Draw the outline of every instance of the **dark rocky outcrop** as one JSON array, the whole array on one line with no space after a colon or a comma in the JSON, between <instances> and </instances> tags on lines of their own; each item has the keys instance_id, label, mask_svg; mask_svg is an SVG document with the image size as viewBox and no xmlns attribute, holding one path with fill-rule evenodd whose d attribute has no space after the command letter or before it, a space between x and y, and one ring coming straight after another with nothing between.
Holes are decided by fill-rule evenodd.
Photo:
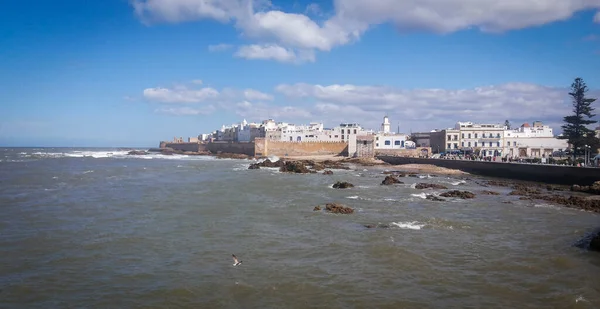
<instances>
[{"instance_id":1,"label":"dark rocky outcrop","mask_svg":"<svg viewBox=\"0 0 600 309\"><path fill-rule=\"evenodd\" d=\"M330 170L326 170L322 173L325 175L333 175L333 172Z\"/></svg>"},{"instance_id":2,"label":"dark rocky outcrop","mask_svg":"<svg viewBox=\"0 0 600 309\"><path fill-rule=\"evenodd\" d=\"M303 173L301 174L307 173L311 173L311 172L302 162L298 161L285 161L281 167L280 166L280 171L282 172L295 173Z\"/></svg>"},{"instance_id":3,"label":"dark rocky outcrop","mask_svg":"<svg viewBox=\"0 0 600 309\"><path fill-rule=\"evenodd\" d=\"M441 194L440 195L440 196L445 197L455 197L463 199L470 199L475 197L475 194L472 193L467 191L452 190L452 191L445 192Z\"/></svg>"},{"instance_id":4,"label":"dark rocky outcrop","mask_svg":"<svg viewBox=\"0 0 600 309\"><path fill-rule=\"evenodd\" d=\"M436 201L445 201L445 199L440 198L434 195L428 194L427 193L426 198L427 200Z\"/></svg>"},{"instance_id":5,"label":"dark rocky outcrop","mask_svg":"<svg viewBox=\"0 0 600 309\"><path fill-rule=\"evenodd\" d=\"M314 207L313 211L320 211L321 209L322 208L318 205Z\"/></svg>"},{"instance_id":6,"label":"dark rocky outcrop","mask_svg":"<svg viewBox=\"0 0 600 309\"><path fill-rule=\"evenodd\" d=\"M343 182L337 181L334 185L333 183L333 188L340 189L350 188L354 187L354 185L348 182Z\"/></svg>"},{"instance_id":7,"label":"dark rocky outcrop","mask_svg":"<svg viewBox=\"0 0 600 309\"><path fill-rule=\"evenodd\" d=\"M256 163L252 164L250 164L250 167L249 165L248 169L260 169L260 166Z\"/></svg>"},{"instance_id":8,"label":"dark rocky outcrop","mask_svg":"<svg viewBox=\"0 0 600 309\"><path fill-rule=\"evenodd\" d=\"M571 191L578 192L583 192L593 194L600 194L600 181L596 181L590 186L586 186L572 185L571 190Z\"/></svg>"},{"instance_id":9,"label":"dark rocky outcrop","mask_svg":"<svg viewBox=\"0 0 600 309\"><path fill-rule=\"evenodd\" d=\"M509 193L509 195L531 195L540 194L541 192L539 188L533 186L529 186L522 184L518 184L513 186L514 190Z\"/></svg>"},{"instance_id":10,"label":"dark rocky outcrop","mask_svg":"<svg viewBox=\"0 0 600 309\"><path fill-rule=\"evenodd\" d=\"M387 175L389 176L386 176L384 180L383 180L381 184L384 185L401 184L403 184L403 182L399 180L395 177L391 175Z\"/></svg>"},{"instance_id":11,"label":"dark rocky outcrop","mask_svg":"<svg viewBox=\"0 0 600 309\"><path fill-rule=\"evenodd\" d=\"M337 203L327 203L326 206L325 210L332 213L345 214L351 214L355 211L352 208L344 206L344 205Z\"/></svg>"},{"instance_id":12,"label":"dark rocky outcrop","mask_svg":"<svg viewBox=\"0 0 600 309\"><path fill-rule=\"evenodd\" d=\"M429 188L436 189L448 189L446 186L438 184L428 183L419 183L414 187L417 189L425 189Z\"/></svg>"},{"instance_id":13,"label":"dark rocky outcrop","mask_svg":"<svg viewBox=\"0 0 600 309\"><path fill-rule=\"evenodd\" d=\"M512 184L510 182L504 181L490 180L485 183L487 187L488 186L493 186L506 187L510 187Z\"/></svg>"},{"instance_id":14,"label":"dark rocky outcrop","mask_svg":"<svg viewBox=\"0 0 600 309\"><path fill-rule=\"evenodd\" d=\"M495 191L486 190L482 190L481 193L484 195L500 195L500 193Z\"/></svg>"},{"instance_id":15,"label":"dark rocky outcrop","mask_svg":"<svg viewBox=\"0 0 600 309\"><path fill-rule=\"evenodd\" d=\"M599 251L600 253L600 233L599 233L592 237L592 238L589 245L589 249L593 251Z\"/></svg>"},{"instance_id":16,"label":"dark rocky outcrop","mask_svg":"<svg viewBox=\"0 0 600 309\"><path fill-rule=\"evenodd\" d=\"M418 174L411 173L406 176L411 177L417 178L418 176Z\"/></svg>"}]
</instances>

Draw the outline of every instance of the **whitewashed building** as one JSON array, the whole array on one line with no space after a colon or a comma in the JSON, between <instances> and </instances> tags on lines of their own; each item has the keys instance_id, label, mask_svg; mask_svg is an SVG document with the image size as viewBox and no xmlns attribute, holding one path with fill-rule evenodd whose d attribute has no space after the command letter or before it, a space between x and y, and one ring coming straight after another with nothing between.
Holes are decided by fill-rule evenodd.
<instances>
[{"instance_id":1,"label":"whitewashed building","mask_svg":"<svg viewBox=\"0 0 600 309\"><path fill-rule=\"evenodd\" d=\"M407 147L408 135L395 132L391 132L390 125L391 127L388 116L384 116L383 121L381 125L380 131L375 134L374 141L374 149L405 149L411 147Z\"/></svg>"},{"instance_id":2,"label":"whitewashed building","mask_svg":"<svg viewBox=\"0 0 600 309\"><path fill-rule=\"evenodd\" d=\"M553 133L552 128L536 120L531 126L526 122L517 129L505 130L504 135L504 153L506 157L513 158L526 157L535 158L550 157L554 152L563 151L567 149L569 145L567 140L556 138Z\"/></svg>"},{"instance_id":3,"label":"whitewashed building","mask_svg":"<svg viewBox=\"0 0 600 309\"><path fill-rule=\"evenodd\" d=\"M504 148L504 132L506 128L504 125L496 124L478 124L470 122L457 122L454 129L460 131L460 149L466 151L473 151L474 154L483 157L502 156Z\"/></svg>"}]
</instances>

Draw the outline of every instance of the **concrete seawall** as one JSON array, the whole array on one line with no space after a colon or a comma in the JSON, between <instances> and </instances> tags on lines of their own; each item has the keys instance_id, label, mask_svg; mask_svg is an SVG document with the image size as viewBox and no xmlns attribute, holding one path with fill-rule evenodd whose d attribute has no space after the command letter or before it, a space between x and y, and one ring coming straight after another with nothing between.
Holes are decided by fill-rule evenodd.
<instances>
[{"instance_id":1,"label":"concrete seawall","mask_svg":"<svg viewBox=\"0 0 600 309\"><path fill-rule=\"evenodd\" d=\"M570 185L574 184L585 185L590 185L594 182L600 180L600 168L583 168L579 167L533 164L504 163L500 162L474 161L435 159L414 158L390 156L377 156L377 158L392 165L413 164L429 164L452 169L456 169L476 175L539 182L551 184Z\"/></svg>"}]
</instances>

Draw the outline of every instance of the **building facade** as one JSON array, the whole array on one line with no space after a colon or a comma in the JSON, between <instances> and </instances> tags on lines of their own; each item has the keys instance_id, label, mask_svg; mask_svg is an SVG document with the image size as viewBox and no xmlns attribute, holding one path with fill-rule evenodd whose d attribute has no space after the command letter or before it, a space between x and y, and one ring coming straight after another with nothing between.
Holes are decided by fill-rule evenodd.
<instances>
[{"instance_id":1,"label":"building facade","mask_svg":"<svg viewBox=\"0 0 600 309\"><path fill-rule=\"evenodd\" d=\"M460 131L460 149L463 151L471 151L475 156L488 157L502 156L504 143L504 134L505 126L498 124L477 124L470 122L457 122L454 129Z\"/></svg>"},{"instance_id":2,"label":"building facade","mask_svg":"<svg viewBox=\"0 0 600 309\"><path fill-rule=\"evenodd\" d=\"M528 123L524 123L520 128L505 131L504 146L504 151L505 157L512 158L539 158L550 157L556 152L561 152L565 150L569 147L567 140L555 138L551 127L542 124L540 121L535 121L531 127Z\"/></svg>"}]
</instances>

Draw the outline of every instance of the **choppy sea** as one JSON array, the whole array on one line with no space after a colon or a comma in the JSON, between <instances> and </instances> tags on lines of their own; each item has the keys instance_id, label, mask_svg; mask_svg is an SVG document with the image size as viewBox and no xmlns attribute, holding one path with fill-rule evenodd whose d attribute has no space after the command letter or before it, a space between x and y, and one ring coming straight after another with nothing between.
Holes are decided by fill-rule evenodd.
<instances>
[{"instance_id":1,"label":"choppy sea","mask_svg":"<svg viewBox=\"0 0 600 309\"><path fill-rule=\"evenodd\" d=\"M334 170L334 175L281 173L275 169L248 170L249 160L217 159L205 156L160 155L128 156L125 149L38 148L0 148L0 308L600 308L600 255L573 245L600 226L599 214L530 201L507 195L509 188L485 188L467 178L425 175L403 178L404 184L382 187L382 168L355 166L350 170ZM446 190L415 190L416 182L437 183L478 194L473 200L447 199L443 202L426 200L425 193L436 195ZM314 206L337 201L355 209L354 214L344 215L313 211ZM349 181L356 187L348 189L332 189L335 181ZM497 197L477 193L483 189L501 192ZM231 254L237 254L243 265L233 267ZM379 224L390 228L365 229L366 224Z\"/></svg>"}]
</instances>

